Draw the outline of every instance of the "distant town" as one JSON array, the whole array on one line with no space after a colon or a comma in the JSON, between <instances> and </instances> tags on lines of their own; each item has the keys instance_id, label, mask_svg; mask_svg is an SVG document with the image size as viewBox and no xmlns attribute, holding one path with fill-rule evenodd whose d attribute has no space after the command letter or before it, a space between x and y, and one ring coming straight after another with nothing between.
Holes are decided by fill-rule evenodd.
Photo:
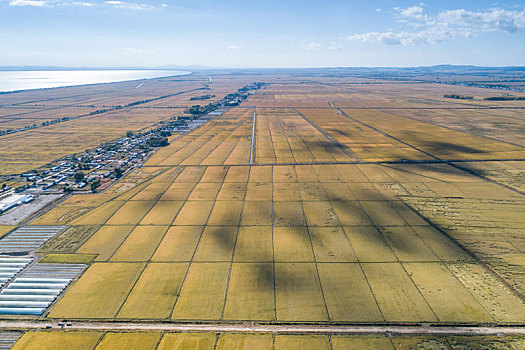
<instances>
[{"instance_id":1,"label":"distant town","mask_svg":"<svg viewBox=\"0 0 525 350\"><path fill-rule=\"evenodd\" d=\"M26 211L29 217L65 195L72 193L81 194L94 193L105 189L134 169L142 167L142 163L159 148L169 145L169 140L174 139L199 127L214 118L221 115L233 106L237 106L249 96L253 91L261 88L265 83L257 82L239 89L236 93L229 94L220 100L204 105L194 105L186 109L183 115L172 116L169 120L159 122L157 126L149 130L142 132L127 131L123 137L103 144L79 154L68 155L40 168L22 174L0 177L0 215L18 206L32 202L41 195L52 195L52 201L44 200L33 204L35 210ZM212 95L205 95L190 99L191 101L211 99Z\"/></svg>"}]
</instances>

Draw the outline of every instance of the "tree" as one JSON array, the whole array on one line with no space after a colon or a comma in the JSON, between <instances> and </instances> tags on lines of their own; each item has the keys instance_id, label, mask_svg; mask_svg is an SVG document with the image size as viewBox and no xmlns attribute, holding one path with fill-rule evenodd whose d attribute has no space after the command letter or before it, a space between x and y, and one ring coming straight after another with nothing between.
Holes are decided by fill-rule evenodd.
<instances>
[{"instance_id":1,"label":"tree","mask_svg":"<svg viewBox=\"0 0 525 350\"><path fill-rule=\"evenodd\" d=\"M123 173L121 168L115 168L114 170L115 176L117 179L122 177Z\"/></svg>"},{"instance_id":2,"label":"tree","mask_svg":"<svg viewBox=\"0 0 525 350\"><path fill-rule=\"evenodd\" d=\"M128 137L128 138L133 136L133 132L131 131L127 131L126 133L126 137Z\"/></svg>"},{"instance_id":3,"label":"tree","mask_svg":"<svg viewBox=\"0 0 525 350\"><path fill-rule=\"evenodd\" d=\"M90 186L91 186L91 190L94 194L96 192L96 188L100 186L101 184L101 183L100 179L97 179L93 181Z\"/></svg>"},{"instance_id":4,"label":"tree","mask_svg":"<svg viewBox=\"0 0 525 350\"><path fill-rule=\"evenodd\" d=\"M152 136L147 140L147 144L152 147L163 147L169 145L168 140L166 137L162 137Z\"/></svg>"},{"instance_id":5,"label":"tree","mask_svg":"<svg viewBox=\"0 0 525 350\"><path fill-rule=\"evenodd\" d=\"M74 178L77 183L82 181L83 180L85 176L83 172L81 171L79 171L74 174Z\"/></svg>"}]
</instances>

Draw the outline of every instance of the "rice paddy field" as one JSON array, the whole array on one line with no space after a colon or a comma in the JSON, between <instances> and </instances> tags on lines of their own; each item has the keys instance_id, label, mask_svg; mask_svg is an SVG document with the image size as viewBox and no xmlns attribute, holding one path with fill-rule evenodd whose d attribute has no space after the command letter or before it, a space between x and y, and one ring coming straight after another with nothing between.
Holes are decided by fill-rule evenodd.
<instances>
[{"instance_id":1,"label":"rice paddy field","mask_svg":"<svg viewBox=\"0 0 525 350\"><path fill-rule=\"evenodd\" d=\"M156 152L144 165L102 194L75 195L33 221L31 225L66 225L72 228L42 248L41 254L57 258L93 260L89 268L42 317L46 320L57 320L195 324L357 325L524 326L525 298L524 178L525 164L523 101L452 101L441 96L455 91L485 97L485 89L431 84L410 84L384 81L376 85L361 79L309 77L297 82L294 77L256 76L270 83L242 103ZM133 348L150 349L366 349L523 349L524 341L518 337L338 335L334 334L182 333L45 332L26 332L14 348L59 348L56 344L67 339L79 349ZM226 93L229 85L222 81L217 90Z\"/></svg>"},{"instance_id":2,"label":"rice paddy field","mask_svg":"<svg viewBox=\"0 0 525 350\"><path fill-rule=\"evenodd\" d=\"M0 96L0 130L17 129L67 117L72 119L58 123L1 136L0 149L0 175L18 174L45 165L58 158L98 146L102 143L124 136L127 131L141 131L149 129L161 122L183 113L184 109L192 105L202 103L202 101L191 101L192 97L208 94L217 96L206 103L219 99L249 83L244 79L216 79L214 86L208 87L207 76L200 75L191 78L177 77L170 77L139 81L91 85L43 90L32 90ZM35 148L41 151L35 153Z\"/></svg>"},{"instance_id":3,"label":"rice paddy field","mask_svg":"<svg viewBox=\"0 0 525 350\"><path fill-rule=\"evenodd\" d=\"M288 350L309 348L323 350L364 349L390 350L431 349L522 349L525 339L518 337L493 337L487 338L472 336L433 336L429 337L421 336L412 337L402 336L387 337L383 336L357 335L284 335L228 333L190 333L132 332L128 333L71 331L71 332L42 331L38 332L29 332L23 335L12 349L46 350L65 349L73 348L80 350L123 349L165 350L170 349L220 350L239 349Z\"/></svg>"}]
</instances>

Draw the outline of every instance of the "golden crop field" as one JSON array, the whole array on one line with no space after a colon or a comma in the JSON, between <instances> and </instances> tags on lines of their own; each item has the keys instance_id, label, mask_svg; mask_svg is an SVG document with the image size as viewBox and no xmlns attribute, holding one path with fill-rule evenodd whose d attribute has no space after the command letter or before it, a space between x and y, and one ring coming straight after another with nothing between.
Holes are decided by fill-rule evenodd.
<instances>
[{"instance_id":1,"label":"golden crop field","mask_svg":"<svg viewBox=\"0 0 525 350\"><path fill-rule=\"evenodd\" d=\"M134 322L141 324L285 325L290 327L359 325L524 326L525 308L524 174L525 149L522 138L523 116L516 112L524 102L512 101L507 104L479 99L466 101L446 99L442 95L456 91L485 97L483 89L423 83L419 84L351 78L306 77L299 82L295 76L262 74L249 79L269 82L241 103L160 149L141 166L102 194L73 196L30 223L34 225L66 225L86 234L67 250L41 252L51 259L94 259L88 268L42 317L47 320ZM360 348L389 349L433 348L446 349L476 348L481 342L514 350L523 345L523 338L439 336L312 334L259 334L254 332L184 333L97 333L97 349L131 345L146 348L244 349L248 348L291 349L297 348L334 349ZM216 96L248 80L247 75L227 82L227 74L218 80ZM180 108L188 103L179 94L147 105ZM52 332L28 332L18 341L33 344L39 336L53 342ZM159 89L168 89L171 83L159 81ZM108 98L119 98L108 91Z\"/></svg>"},{"instance_id":2,"label":"golden crop field","mask_svg":"<svg viewBox=\"0 0 525 350\"><path fill-rule=\"evenodd\" d=\"M166 350L171 349L218 350L248 350L252 349L271 350L311 349L326 350L367 349L384 350L429 349L521 349L525 341L524 337L516 337L444 336L394 336L390 338L384 335L277 335L257 333L181 333L141 332L119 333L115 332L47 331L31 331L24 334L12 349L19 350L60 350L65 349L94 350L121 349Z\"/></svg>"},{"instance_id":3,"label":"golden crop field","mask_svg":"<svg viewBox=\"0 0 525 350\"><path fill-rule=\"evenodd\" d=\"M136 199L136 195L124 201L117 197L109 203L120 203L119 207L87 241L75 253L98 255L94 264L49 313L49 317L190 320L258 320L296 322L433 322L456 323L483 322L516 322L525 306L520 297L496 279L492 279L493 287L480 290L472 286L482 271L491 276L472 256L475 252L468 252L412 210L414 201L434 198L438 195L430 189L437 184L452 186L464 196L488 196L482 192L468 192L485 181L446 165L414 165L339 164L325 165L228 166L190 166L169 182L164 181L163 173L149 180L145 188L150 192L168 193L180 183L192 189L174 201L156 195L157 201ZM108 295L104 286L116 272L124 277L115 296ZM231 184L239 184L239 198L219 194L232 189ZM495 223L503 213L493 211L485 218ZM77 224L97 212L96 208L73 221ZM150 285L171 284L164 294ZM150 300L152 307L144 308L138 298ZM106 305L103 313L91 312L101 305ZM509 190L494 187L495 196ZM294 191L279 191L285 184ZM74 302L83 294L83 303ZM166 275L172 268L174 276ZM245 182L225 182L226 179ZM91 309L90 302L98 304Z\"/></svg>"}]
</instances>

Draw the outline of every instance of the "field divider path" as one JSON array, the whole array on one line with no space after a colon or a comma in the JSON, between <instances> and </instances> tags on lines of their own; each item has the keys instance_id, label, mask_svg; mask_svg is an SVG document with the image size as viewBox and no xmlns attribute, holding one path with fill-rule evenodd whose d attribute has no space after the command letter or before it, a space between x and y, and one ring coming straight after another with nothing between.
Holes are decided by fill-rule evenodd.
<instances>
[{"instance_id":1,"label":"field divider path","mask_svg":"<svg viewBox=\"0 0 525 350\"><path fill-rule=\"evenodd\" d=\"M395 164L435 164L464 163L503 162L508 161L517 162L525 162L525 158L498 158L496 159L452 159L440 160L436 159L428 160L393 160L371 161L329 161L305 162L265 163L253 163L251 166L268 166L299 165L330 165L361 164L367 165L368 164L384 165ZM228 164L230 167L247 166L251 165L248 163L244 164L241 163L237 164ZM171 168L180 166L182 165L162 165L161 167ZM205 166L224 166L224 164L208 164ZM143 167L160 167L157 165L152 165L144 164ZM85 192L80 194L86 194Z\"/></svg>"},{"instance_id":2,"label":"field divider path","mask_svg":"<svg viewBox=\"0 0 525 350\"><path fill-rule=\"evenodd\" d=\"M525 107L513 106L483 106L461 107L395 107L373 106L346 107L346 105L343 109L373 110L438 110L479 110L516 109L520 110L525 109ZM330 107L322 106L257 106L257 108L262 109L286 109L286 110L298 108L305 109L326 109ZM253 108L253 106L244 106L241 105L236 108ZM157 108L168 108L166 107L154 107ZM138 107L141 108L150 108L148 107ZM177 106L173 106L172 108Z\"/></svg>"},{"instance_id":3,"label":"field divider path","mask_svg":"<svg viewBox=\"0 0 525 350\"><path fill-rule=\"evenodd\" d=\"M515 146L520 147L524 147L524 145L519 144L499 139L478 133L463 130L449 126L440 124L429 120L419 119L412 116L395 114L395 113L387 110L383 110L378 108L377 110L381 112L389 114L394 116L413 120L419 122L425 123L450 130L458 131L481 137ZM510 119L519 120L518 118L501 116L504 118Z\"/></svg>"},{"instance_id":4,"label":"field divider path","mask_svg":"<svg viewBox=\"0 0 525 350\"><path fill-rule=\"evenodd\" d=\"M361 160L355 155L344 145L339 142L333 138L324 130L295 108L293 108L294 112L298 114L299 115L324 136L348 156L357 161Z\"/></svg>"},{"instance_id":5,"label":"field divider path","mask_svg":"<svg viewBox=\"0 0 525 350\"><path fill-rule=\"evenodd\" d=\"M144 104L163 99L195 91L201 90L204 88L195 88L193 89L179 92L167 95L152 98L140 101L131 102L123 106L119 105L108 108L96 110L90 113L80 115L67 118L68 119L62 119L49 124L43 125L39 124L25 128L14 130L13 132L0 135L1 136L11 135L20 132L31 130L48 126L53 126L57 124L66 122L86 117L97 117L102 114L113 112L117 110L129 109L133 109L136 105Z\"/></svg>"},{"instance_id":6,"label":"field divider path","mask_svg":"<svg viewBox=\"0 0 525 350\"><path fill-rule=\"evenodd\" d=\"M253 116L252 129L251 140L250 155L249 164L252 165L253 165L254 157L254 150L256 131L256 109L254 106Z\"/></svg>"},{"instance_id":7,"label":"field divider path","mask_svg":"<svg viewBox=\"0 0 525 350\"><path fill-rule=\"evenodd\" d=\"M93 331L126 332L144 331L153 332L204 332L233 333L241 332L256 333L301 334L385 334L390 333L396 335L473 335L492 336L525 335L525 325L509 326L445 326L423 325L329 325L307 324L266 324L246 323L232 324L210 323L176 323L154 322L109 322L82 321L73 323L67 327L66 331ZM48 330L48 324L59 331L64 331L58 326L57 321L50 322L33 320L22 321L16 320L0 320L0 330Z\"/></svg>"}]
</instances>

